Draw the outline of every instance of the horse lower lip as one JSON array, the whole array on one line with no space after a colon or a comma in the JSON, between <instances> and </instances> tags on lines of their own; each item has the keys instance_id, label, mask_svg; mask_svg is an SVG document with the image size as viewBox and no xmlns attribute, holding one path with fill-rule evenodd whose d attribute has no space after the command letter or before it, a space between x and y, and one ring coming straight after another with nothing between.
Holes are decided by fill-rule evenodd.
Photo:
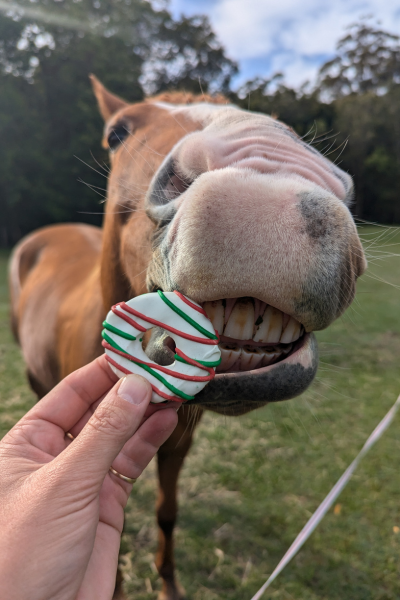
<instances>
[{"instance_id":1,"label":"horse lower lip","mask_svg":"<svg viewBox=\"0 0 400 600\"><path fill-rule=\"evenodd\" d=\"M272 402L279 402L293 398L304 392L312 382L316 374L318 363L318 352L316 338L312 333L305 335L294 344L293 351L284 359L272 365L250 371L217 373L214 378L190 403L225 415L236 416L241 415Z\"/></svg>"},{"instance_id":2,"label":"horse lower lip","mask_svg":"<svg viewBox=\"0 0 400 600\"><path fill-rule=\"evenodd\" d=\"M150 404L146 410L144 416L144 420L146 419L156 412L163 410L167 408L173 408L176 410L178 410L182 403L180 402L171 401L171 402L160 403L156 404Z\"/></svg>"}]
</instances>

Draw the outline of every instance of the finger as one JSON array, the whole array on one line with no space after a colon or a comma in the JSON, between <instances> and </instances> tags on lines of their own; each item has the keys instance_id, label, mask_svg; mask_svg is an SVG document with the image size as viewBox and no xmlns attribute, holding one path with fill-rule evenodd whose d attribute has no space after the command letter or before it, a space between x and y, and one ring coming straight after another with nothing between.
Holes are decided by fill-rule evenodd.
<instances>
[{"instance_id":1,"label":"finger","mask_svg":"<svg viewBox=\"0 0 400 600\"><path fill-rule=\"evenodd\" d=\"M57 463L56 468L61 468L64 478L70 482L75 480L84 481L88 486L92 486L95 492L99 489L110 466L129 438L135 433L141 422L151 398L152 390L148 381L137 375L129 375L115 385L100 404L93 415L74 442L56 459Z\"/></svg>"},{"instance_id":2,"label":"finger","mask_svg":"<svg viewBox=\"0 0 400 600\"><path fill-rule=\"evenodd\" d=\"M104 395L103 397L91 405L91 406L76 424L69 430L73 437L76 438L94 413L97 407L103 399ZM147 408L143 420L147 419L149 417L154 413L160 410L163 410L167 408L173 408L176 412L181 405L181 403L174 401L164 402L166 403L154 404L150 404Z\"/></svg>"},{"instance_id":3,"label":"finger","mask_svg":"<svg viewBox=\"0 0 400 600\"><path fill-rule=\"evenodd\" d=\"M105 393L101 398L92 404L84 414L74 426L70 428L69 433L71 433L74 438L80 433L94 413L98 406L102 401L106 395Z\"/></svg>"},{"instance_id":4,"label":"finger","mask_svg":"<svg viewBox=\"0 0 400 600\"><path fill-rule=\"evenodd\" d=\"M30 420L42 419L60 427L66 432L70 430L82 417L92 404L108 392L118 379L110 369L104 355L74 372L63 380L37 404L27 414L24 418Z\"/></svg>"},{"instance_id":5,"label":"finger","mask_svg":"<svg viewBox=\"0 0 400 600\"><path fill-rule=\"evenodd\" d=\"M115 587L115 576L118 565L118 553L121 541L121 532L105 523L99 522L93 549L79 592L78 598L88 600L97 600L105 598L112 598Z\"/></svg>"},{"instance_id":6,"label":"finger","mask_svg":"<svg viewBox=\"0 0 400 600\"><path fill-rule=\"evenodd\" d=\"M175 408L166 408L155 413L142 424L133 437L128 440L114 461L112 467L121 474L130 478L138 478L154 456L159 447L168 439L177 425L178 417Z\"/></svg>"}]
</instances>

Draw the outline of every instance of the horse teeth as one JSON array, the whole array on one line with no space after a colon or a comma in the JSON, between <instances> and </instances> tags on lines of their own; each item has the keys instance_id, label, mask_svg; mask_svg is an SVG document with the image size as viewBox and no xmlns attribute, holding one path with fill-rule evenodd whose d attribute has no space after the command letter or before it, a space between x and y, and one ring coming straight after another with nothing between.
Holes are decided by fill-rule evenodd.
<instances>
[{"instance_id":1,"label":"horse teeth","mask_svg":"<svg viewBox=\"0 0 400 600\"><path fill-rule=\"evenodd\" d=\"M262 317L262 321L259 325L253 337L254 341L268 343L278 343L280 340L282 329L282 319L283 315L282 312L268 305Z\"/></svg>"},{"instance_id":2,"label":"horse teeth","mask_svg":"<svg viewBox=\"0 0 400 600\"><path fill-rule=\"evenodd\" d=\"M282 353L286 355L290 353L293 347L293 344L288 344L280 350Z\"/></svg>"},{"instance_id":3,"label":"horse teeth","mask_svg":"<svg viewBox=\"0 0 400 600\"><path fill-rule=\"evenodd\" d=\"M269 350L262 348L247 346L242 347L237 345L224 343L220 343L219 346L221 353L221 362L217 370L219 372L225 372L231 370L233 366L235 371L248 371L263 367L268 366L276 362L280 358L288 354L292 350L292 345L288 345L285 349L279 349L273 348Z\"/></svg>"},{"instance_id":4,"label":"horse teeth","mask_svg":"<svg viewBox=\"0 0 400 600\"><path fill-rule=\"evenodd\" d=\"M231 338L239 340L248 340L252 339L254 324L254 305L252 301L247 299L238 299L234 306L228 321L225 326L224 335Z\"/></svg>"},{"instance_id":5,"label":"horse teeth","mask_svg":"<svg viewBox=\"0 0 400 600\"><path fill-rule=\"evenodd\" d=\"M301 326L299 322L292 317L291 317L286 325L285 329L282 333L280 340L281 343L288 343L292 342L296 340L300 337L301 330Z\"/></svg>"},{"instance_id":6,"label":"horse teeth","mask_svg":"<svg viewBox=\"0 0 400 600\"><path fill-rule=\"evenodd\" d=\"M288 345L300 338L304 331L303 326L295 319L275 308L256 299L244 298L208 301L203 304L204 309L218 334L223 335L234 340L253 340L260 343L271 344L284 344ZM279 352L287 353L291 350L279 349ZM243 358L243 364L247 363L251 358ZM255 355L249 363L253 364L256 360Z\"/></svg>"},{"instance_id":7,"label":"horse teeth","mask_svg":"<svg viewBox=\"0 0 400 600\"><path fill-rule=\"evenodd\" d=\"M234 306L237 300L236 298L228 298L224 301L225 305L225 316L224 323L226 324L228 321L232 312Z\"/></svg>"},{"instance_id":8,"label":"horse teeth","mask_svg":"<svg viewBox=\"0 0 400 600\"><path fill-rule=\"evenodd\" d=\"M214 329L220 334L222 334L224 326L224 321L225 311L224 306L221 299L216 301L209 301L205 302L203 307L213 325Z\"/></svg>"},{"instance_id":9,"label":"horse teeth","mask_svg":"<svg viewBox=\"0 0 400 600\"><path fill-rule=\"evenodd\" d=\"M219 346L221 353L221 362L218 368L218 371L225 371L231 368L234 364L239 358L241 354L241 348L238 346L230 345L224 343L220 343Z\"/></svg>"},{"instance_id":10,"label":"horse teeth","mask_svg":"<svg viewBox=\"0 0 400 600\"><path fill-rule=\"evenodd\" d=\"M242 349L240 360L240 364L241 370L246 371L255 369L262 364L261 363L265 354L263 350L258 348L252 348L248 346Z\"/></svg>"},{"instance_id":11,"label":"horse teeth","mask_svg":"<svg viewBox=\"0 0 400 600\"><path fill-rule=\"evenodd\" d=\"M279 351L271 351L269 352L264 352L263 355L262 366L268 366L272 364L281 356L281 352Z\"/></svg>"}]
</instances>

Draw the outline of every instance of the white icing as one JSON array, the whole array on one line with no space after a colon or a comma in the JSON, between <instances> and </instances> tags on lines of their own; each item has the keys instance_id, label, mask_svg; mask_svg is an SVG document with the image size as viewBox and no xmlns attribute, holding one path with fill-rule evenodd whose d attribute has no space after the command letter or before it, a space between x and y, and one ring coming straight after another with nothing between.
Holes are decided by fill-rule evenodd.
<instances>
[{"instance_id":1,"label":"white icing","mask_svg":"<svg viewBox=\"0 0 400 600\"><path fill-rule=\"evenodd\" d=\"M207 336L199 331L168 306L156 292L139 296L125 302L128 306L146 316L184 333L206 340L210 340ZM143 332L131 325L110 310L105 321L114 327L128 334L137 337L134 341L126 339L116 333L106 329L107 334L120 348L134 357L147 363L154 365L144 351L142 345ZM220 351L218 345L204 344L191 340L186 339L178 334L168 331L169 336L174 340L177 348L190 358L198 361L215 362L220 360ZM138 374L144 377L159 390L169 396L175 396L174 392L150 373L137 364L107 348L104 351L118 364L132 373ZM215 336L215 331L210 321L207 317L184 302L179 296L172 292L165 292L164 296L173 304L207 331ZM204 388L208 381L190 381L182 379L155 369L162 377L176 388L186 394L193 396ZM208 375L207 371L196 366L175 361L166 367L170 371L187 375L204 377ZM116 311L124 314L147 330L155 327L155 325L125 311L118 305ZM153 391L152 403L158 403L166 400ZM109 363L111 368L120 378L126 374Z\"/></svg>"}]
</instances>

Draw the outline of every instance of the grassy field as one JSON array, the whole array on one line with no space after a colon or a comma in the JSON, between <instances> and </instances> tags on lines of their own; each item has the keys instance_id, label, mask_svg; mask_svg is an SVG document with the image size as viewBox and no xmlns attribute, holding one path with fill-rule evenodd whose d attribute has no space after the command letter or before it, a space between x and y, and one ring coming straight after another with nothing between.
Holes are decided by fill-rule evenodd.
<instances>
[{"instance_id":1,"label":"grassy field","mask_svg":"<svg viewBox=\"0 0 400 600\"><path fill-rule=\"evenodd\" d=\"M400 258L389 254L400 254L400 230L364 227L361 232L370 261L370 268L359 283L356 301L343 317L327 330L318 334L321 362L316 381L305 395L289 402L270 406L241 418L231 419L208 413L197 431L195 444L183 471L180 483L180 515L176 535L178 575L191 600L245 600L250 598L266 579L310 516L357 453L367 437L395 400L400 391ZM400 414L389 430L369 454L338 501L308 542L264 596L276 600L392 600L400 598L399 558L400 554ZM156 529L153 511L156 489L155 469L152 464L134 488L128 507L125 531L122 542L122 560L126 589L131 600L155 600L159 584L153 560L156 543ZM26 384L21 356L9 332L6 284L6 256L2 254L0 266L0 436L4 434L33 403L35 399Z\"/></svg>"}]
</instances>

